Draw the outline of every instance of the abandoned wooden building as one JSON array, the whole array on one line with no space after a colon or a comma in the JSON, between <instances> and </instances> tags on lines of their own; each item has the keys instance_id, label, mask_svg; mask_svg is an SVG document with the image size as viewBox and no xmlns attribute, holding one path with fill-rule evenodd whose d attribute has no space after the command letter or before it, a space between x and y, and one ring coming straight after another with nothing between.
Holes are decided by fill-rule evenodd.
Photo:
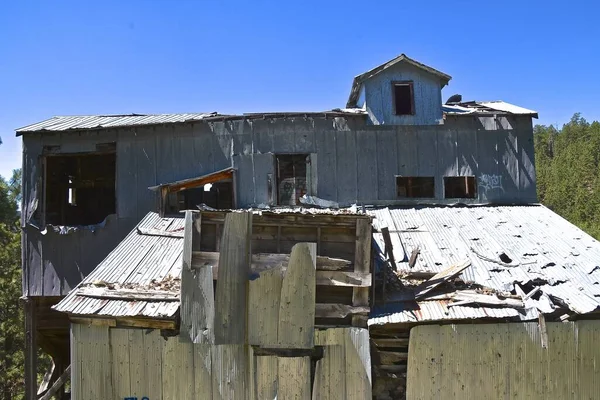
<instances>
[{"instance_id":1,"label":"abandoned wooden building","mask_svg":"<svg viewBox=\"0 0 600 400\"><path fill-rule=\"evenodd\" d=\"M355 78L346 107L323 112L284 112L226 115L216 113L56 117L16 130L23 141L23 290L27 332L26 381L27 399L65 397L63 382L71 378L71 399L289 399L398 399L476 398L482 392L489 398L570 398L600 392L597 366L600 353L592 344L600 335L596 314L600 303L600 243L537 203L532 122L537 112L500 101L442 102L442 89L452 77L402 55ZM40 386L37 380L37 346L53 357L54 368Z\"/></svg>"}]
</instances>

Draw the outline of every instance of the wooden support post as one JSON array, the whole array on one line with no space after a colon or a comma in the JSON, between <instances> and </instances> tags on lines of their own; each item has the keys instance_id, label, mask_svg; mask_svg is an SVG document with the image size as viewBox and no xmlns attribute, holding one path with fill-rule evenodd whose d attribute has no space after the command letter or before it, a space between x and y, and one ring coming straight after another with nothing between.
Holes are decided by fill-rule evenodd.
<instances>
[{"instance_id":1,"label":"wooden support post","mask_svg":"<svg viewBox=\"0 0 600 400\"><path fill-rule=\"evenodd\" d=\"M54 394L57 394L59 390L63 387L66 381L70 378L71 366L69 365L62 374L54 383L52 386L39 400L50 400Z\"/></svg>"},{"instance_id":2,"label":"wooden support post","mask_svg":"<svg viewBox=\"0 0 600 400\"><path fill-rule=\"evenodd\" d=\"M24 300L25 316L25 400L37 400L37 353L38 349L37 342L37 334L35 301L29 297Z\"/></svg>"},{"instance_id":3,"label":"wooden support post","mask_svg":"<svg viewBox=\"0 0 600 400\"><path fill-rule=\"evenodd\" d=\"M248 277L250 270L250 259L251 251L250 247L252 226L252 212L232 212L226 214L219 260L219 277L217 285L214 320L215 344L244 344L246 337L246 323L247 315L246 311L248 284Z\"/></svg>"},{"instance_id":4,"label":"wooden support post","mask_svg":"<svg viewBox=\"0 0 600 400\"><path fill-rule=\"evenodd\" d=\"M362 218L356 221L356 236L355 249L354 272L367 273L370 273L372 229L370 219ZM369 306L369 287L355 287L353 290L353 297L352 295L353 306ZM366 327L366 320L364 316L352 316L352 325L355 326Z\"/></svg>"}]
</instances>

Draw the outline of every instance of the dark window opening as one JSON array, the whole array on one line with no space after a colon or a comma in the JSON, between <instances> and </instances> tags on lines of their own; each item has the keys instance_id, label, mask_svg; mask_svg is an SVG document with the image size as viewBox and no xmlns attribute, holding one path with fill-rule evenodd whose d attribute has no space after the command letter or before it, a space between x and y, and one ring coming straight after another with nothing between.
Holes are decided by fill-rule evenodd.
<instances>
[{"instance_id":1,"label":"dark window opening","mask_svg":"<svg viewBox=\"0 0 600 400\"><path fill-rule=\"evenodd\" d=\"M199 205L205 205L212 208L219 209L234 209L233 198L233 188L232 179L217 182L209 183L196 187L170 193L168 195L165 213L170 215L177 214L183 210L197 210Z\"/></svg>"},{"instance_id":2,"label":"dark window opening","mask_svg":"<svg viewBox=\"0 0 600 400\"><path fill-rule=\"evenodd\" d=\"M396 177L397 193L398 198L435 198L434 185L434 177L401 177Z\"/></svg>"},{"instance_id":3,"label":"dark window opening","mask_svg":"<svg viewBox=\"0 0 600 400\"><path fill-rule=\"evenodd\" d=\"M460 176L458 177L444 177L444 188L445 198L476 198L477 195L476 190L476 181L474 176Z\"/></svg>"},{"instance_id":4,"label":"dark window opening","mask_svg":"<svg viewBox=\"0 0 600 400\"><path fill-rule=\"evenodd\" d=\"M410 115L414 114L414 105L413 86L412 82L406 82L402 83L393 83L393 96L395 115Z\"/></svg>"},{"instance_id":5,"label":"dark window opening","mask_svg":"<svg viewBox=\"0 0 600 400\"><path fill-rule=\"evenodd\" d=\"M111 147L107 153L95 153L46 156L45 165L44 217L47 224L72 226L97 224L103 221L108 215L116 213L116 155Z\"/></svg>"},{"instance_id":6,"label":"dark window opening","mask_svg":"<svg viewBox=\"0 0 600 400\"><path fill-rule=\"evenodd\" d=\"M307 193L307 173L309 173L309 168L306 166L310 164L310 156L306 154L294 155L276 155L277 171L277 204L294 206L300 204L300 198Z\"/></svg>"}]
</instances>

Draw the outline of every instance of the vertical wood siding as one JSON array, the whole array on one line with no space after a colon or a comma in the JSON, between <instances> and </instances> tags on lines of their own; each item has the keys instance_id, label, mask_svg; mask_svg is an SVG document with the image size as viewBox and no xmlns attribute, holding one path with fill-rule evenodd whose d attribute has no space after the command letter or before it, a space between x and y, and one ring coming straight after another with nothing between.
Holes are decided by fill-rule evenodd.
<instances>
[{"instance_id":1,"label":"vertical wood siding","mask_svg":"<svg viewBox=\"0 0 600 400\"><path fill-rule=\"evenodd\" d=\"M537 322L523 323L429 326L419 326L412 329L410 337L407 382L407 399L444 399L448 398L511 399L595 399L600 391L599 367L600 361L600 321L580 321L564 323L546 322L548 345L546 349L542 347L540 330Z\"/></svg>"}]
</instances>

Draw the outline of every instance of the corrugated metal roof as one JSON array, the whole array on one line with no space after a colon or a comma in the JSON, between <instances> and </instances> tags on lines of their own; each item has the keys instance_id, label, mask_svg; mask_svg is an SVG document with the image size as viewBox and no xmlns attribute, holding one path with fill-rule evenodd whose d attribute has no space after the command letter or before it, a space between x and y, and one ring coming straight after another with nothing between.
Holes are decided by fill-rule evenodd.
<instances>
[{"instance_id":1,"label":"corrugated metal roof","mask_svg":"<svg viewBox=\"0 0 600 400\"><path fill-rule=\"evenodd\" d=\"M473 114L498 113L496 112L518 115L530 115L535 118L539 117L537 111L531 110L499 100L497 101L475 101L463 102L455 104L444 104L442 107L444 113L450 115Z\"/></svg>"},{"instance_id":2,"label":"corrugated metal roof","mask_svg":"<svg viewBox=\"0 0 600 400\"><path fill-rule=\"evenodd\" d=\"M154 289L168 291L178 294L180 289L180 277L182 260L183 238L140 234L138 228L174 232L182 231L184 225L183 218L161 218L158 214L151 212L145 216L143 220L126 237L69 295L54 307L58 311L76 315L123 317L173 318L179 308L179 301L133 301L84 297L77 294L81 287L96 286L112 288L144 289L149 290Z\"/></svg>"},{"instance_id":3,"label":"corrugated metal roof","mask_svg":"<svg viewBox=\"0 0 600 400\"><path fill-rule=\"evenodd\" d=\"M214 113L193 113L171 114L162 114L142 115L138 114L124 115L101 115L79 116L56 116L40 122L20 128L16 130L17 134L21 134L26 132L49 131L86 130L132 126L155 125L159 124L180 123L200 121L209 117L214 117L219 114Z\"/></svg>"},{"instance_id":4,"label":"corrugated metal roof","mask_svg":"<svg viewBox=\"0 0 600 400\"><path fill-rule=\"evenodd\" d=\"M555 301L566 304L569 309L576 313L588 313L600 307L600 243L577 227L542 205L524 206L425 206L417 208L405 208L368 210L368 214L374 217L373 225L377 231L386 225L390 231L398 270L403 273L418 272L436 273L463 260L470 260L472 265L459 276L465 282L483 286L498 292L509 292L514 290L514 284L540 286L542 291ZM403 308L403 304L398 304L398 314L376 315L370 320L370 324L407 321L410 317ZM460 307L466 318L482 318L482 308L472 307ZM408 265L408 257L417 246L421 249L415 265L411 270ZM373 240L380 249L384 248L383 236L375 231ZM439 319L454 319L456 311L448 313L435 313ZM418 313L415 320L427 320L430 310L426 308L420 318ZM508 264L499 258L502 253L511 260ZM440 304L433 306L429 303L424 307L441 308Z\"/></svg>"},{"instance_id":5,"label":"corrugated metal roof","mask_svg":"<svg viewBox=\"0 0 600 400\"><path fill-rule=\"evenodd\" d=\"M314 112L276 112L229 115L219 114L215 112L209 113L152 114L146 115L139 114L123 115L100 115L78 116L56 116L46 120L20 128L16 130L17 136L31 132L52 132L76 130L92 130L116 128L169 124L176 124L201 121L217 121L233 119L291 118L306 117L353 117L359 115L367 115L364 111L341 109L335 109L330 111Z\"/></svg>"}]
</instances>

